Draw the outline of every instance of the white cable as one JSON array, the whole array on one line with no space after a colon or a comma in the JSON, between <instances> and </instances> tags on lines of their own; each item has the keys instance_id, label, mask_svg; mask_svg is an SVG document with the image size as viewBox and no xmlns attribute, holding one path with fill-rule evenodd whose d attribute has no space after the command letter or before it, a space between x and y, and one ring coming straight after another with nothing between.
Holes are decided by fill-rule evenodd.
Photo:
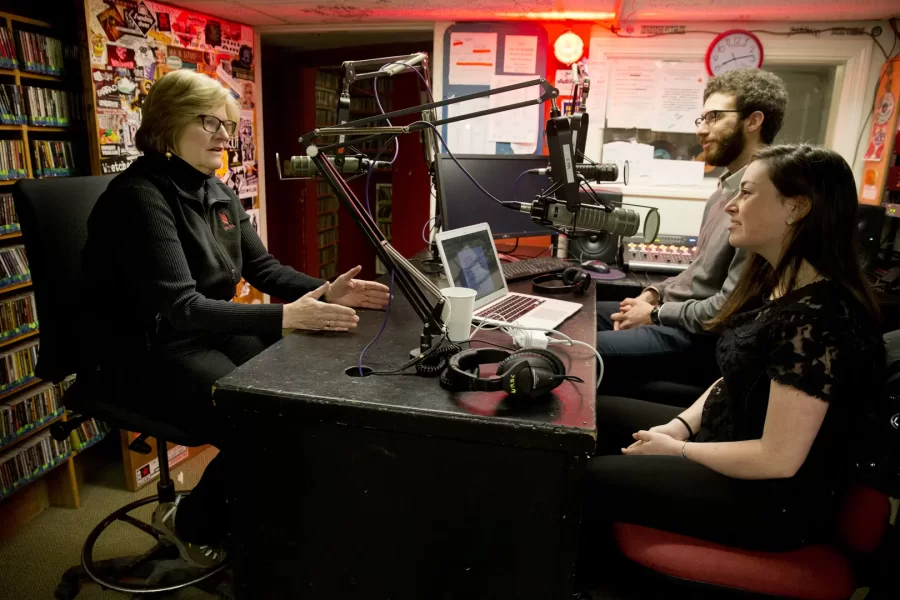
<instances>
[{"instance_id":1,"label":"white cable","mask_svg":"<svg viewBox=\"0 0 900 600\"><path fill-rule=\"evenodd\" d=\"M599 363L599 369L597 387L599 389L605 373L605 368L604 363L600 354L594 347L587 343L577 340L573 340L569 339L565 340L556 340L550 339L549 344L560 344L568 346L577 345L586 347L592 350L596 356Z\"/></svg>"},{"instance_id":2,"label":"white cable","mask_svg":"<svg viewBox=\"0 0 900 600\"><path fill-rule=\"evenodd\" d=\"M557 330L523 326L514 324L499 320L484 318L469 338L471 340L474 335L486 325L492 325L501 330L515 340L512 330L521 330L541 332L547 334L556 334L564 339L558 340L550 338L548 343L553 344L560 344L568 346L578 345L586 347L593 351L599 363L599 371L598 376L597 387L598 389L605 374L605 366L601 355L594 347L587 343L577 340L573 340L567 335Z\"/></svg>"},{"instance_id":3,"label":"white cable","mask_svg":"<svg viewBox=\"0 0 900 600\"><path fill-rule=\"evenodd\" d=\"M436 220L437 216L428 219L424 224L422 230L422 239L427 245L431 243L430 238L433 232L429 231L427 238L425 232L428 228L429 224Z\"/></svg>"}]
</instances>

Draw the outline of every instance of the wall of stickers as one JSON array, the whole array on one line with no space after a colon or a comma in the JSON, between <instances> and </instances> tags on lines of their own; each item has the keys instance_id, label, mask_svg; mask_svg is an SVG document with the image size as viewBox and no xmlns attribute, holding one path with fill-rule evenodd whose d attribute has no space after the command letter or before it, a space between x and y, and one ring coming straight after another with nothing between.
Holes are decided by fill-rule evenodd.
<instances>
[{"instance_id":1,"label":"wall of stickers","mask_svg":"<svg viewBox=\"0 0 900 600\"><path fill-rule=\"evenodd\" d=\"M254 35L251 27L160 3L144 0L85 0L92 82L96 109L100 172L106 174L122 172L140 154L134 144L135 134L141 122L141 104L154 83L173 69L190 69L205 74L221 82L240 103L240 120L236 136L231 141L218 176L238 194L255 227L259 219L257 143L253 69ZM255 303L262 302L262 294L241 280L236 293L236 301Z\"/></svg>"}]
</instances>

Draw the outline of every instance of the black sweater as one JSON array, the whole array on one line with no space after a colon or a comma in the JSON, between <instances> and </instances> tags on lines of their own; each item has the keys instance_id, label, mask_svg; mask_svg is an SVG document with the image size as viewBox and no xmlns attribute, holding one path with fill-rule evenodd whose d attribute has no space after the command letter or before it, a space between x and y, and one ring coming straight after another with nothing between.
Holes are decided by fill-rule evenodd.
<instances>
[{"instance_id":1,"label":"black sweater","mask_svg":"<svg viewBox=\"0 0 900 600\"><path fill-rule=\"evenodd\" d=\"M113 338L102 345L134 357L130 350L141 352L149 345L206 333L277 335L282 325L282 304L248 305L231 302L241 275L258 290L291 302L325 282L307 276L279 263L264 247L235 194L213 176L206 176L175 156L147 155L136 160L127 170L113 180L98 201L88 221L88 238L82 256L87 289L110 290L118 298L94 309L98 330Z\"/></svg>"}]
</instances>

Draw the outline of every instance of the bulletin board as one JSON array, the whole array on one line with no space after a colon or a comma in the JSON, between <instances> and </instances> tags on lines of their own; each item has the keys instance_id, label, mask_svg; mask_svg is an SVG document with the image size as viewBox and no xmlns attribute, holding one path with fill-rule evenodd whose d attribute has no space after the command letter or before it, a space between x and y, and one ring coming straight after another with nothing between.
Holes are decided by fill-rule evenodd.
<instances>
[{"instance_id":1,"label":"bulletin board","mask_svg":"<svg viewBox=\"0 0 900 600\"><path fill-rule=\"evenodd\" d=\"M516 78L529 79L546 76L548 39L546 31L541 26L525 23L456 23L445 31L443 43L443 99L491 89L491 76L500 76L495 81L509 86ZM504 128L508 135L514 135L513 129L520 132L529 130L529 142L522 139L516 144L491 140L490 123L493 115L465 122L474 135L490 136L466 145L459 144L455 132L449 131L449 127L460 127L455 124L442 126L442 134L453 154L511 154L515 153L539 154L543 153L544 104L534 111L537 130L532 140L533 127ZM458 115L475 111L468 106L475 102L466 102L443 108L443 119L451 115L455 109ZM461 58L459 52L471 40L480 46L468 58ZM528 98L536 98L538 93L528 89ZM499 104L509 104L520 100L502 100ZM508 123L510 114L502 118ZM464 39L464 34L475 34ZM494 96L496 102L500 96Z\"/></svg>"},{"instance_id":2,"label":"bulletin board","mask_svg":"<svg viewBox=\"0 0 900 600\"><path fill-rule=\"evenodd\" d=\"M258 226L259 216L257 142L257 125L254 98L255 74L253 69L254 33L248 26L149 0L85 0L93 99L96 117L95 128L101 174L122 173L140 154L135 145L135 135L141 123L141 104L154 83L172 70L189 69L202 73L220 82L240 104L240 116L237 131L223 155L223 167L215 174L236 193L249 214L254 227ZM263 295L243 280L237 286L235 301L247 303L262 303Z\"/></svg>"}]
</instances>

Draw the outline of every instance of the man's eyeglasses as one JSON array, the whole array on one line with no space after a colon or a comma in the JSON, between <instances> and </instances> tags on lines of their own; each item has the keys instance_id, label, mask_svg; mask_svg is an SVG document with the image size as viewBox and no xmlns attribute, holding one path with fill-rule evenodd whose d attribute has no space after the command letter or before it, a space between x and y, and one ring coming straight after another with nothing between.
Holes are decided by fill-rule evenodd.
<instances>
[{"instance_id":1,"label":"man's eyeglasses","mask_svg":"<svg viewBox=\"0 0 900 600\"><path fill-rule=\"evenodd\" d=\"M700 117L695 120L695 126L698 127L705 121L707 125L711 127L716 123L720 113L732 113L730 112L740 113L740 110L711 110L704 115Z\"/></svg>"},{"instance_id":2,"label":"man's eyeglasses","mask_svg":"<svg viewBox=\"0 0 900 600\"><path fill-rule=\"evenodd\" d=\"M217 133L221 127L224 127L229 137L233 136L236 130L237 124L236 122L228 120L223 121L214 116L200 114L199 118L205 131L212 133Z\"/></svg>"}]
</instances>

